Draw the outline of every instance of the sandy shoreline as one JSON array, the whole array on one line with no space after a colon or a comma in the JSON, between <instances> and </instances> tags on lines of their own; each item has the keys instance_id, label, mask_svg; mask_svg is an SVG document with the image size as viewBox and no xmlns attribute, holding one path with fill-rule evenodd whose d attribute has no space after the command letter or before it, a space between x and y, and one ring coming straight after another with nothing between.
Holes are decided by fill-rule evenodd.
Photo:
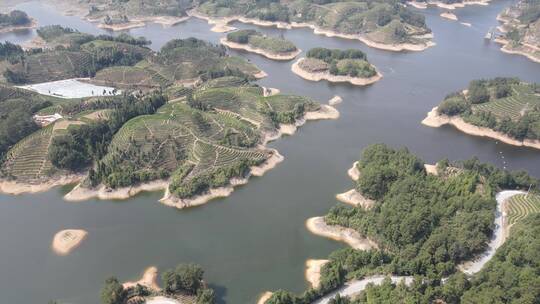
<instances>
[{"instance_id":1,"label":"sandy shoreline","mask_svg":"<svg viewBox=\"0 0 540 304\"><path fill-rule=\"evenodd\" d=\"M139 285L146 287L150 290L157 292L161 290L157 283L158 274L158 270L156 266L151 266L146 269L139 280L137 281L129 281L122 283L123 288L125 289L133 287L135 287Z\"/></svg>"},{"instance_id":2,"label":"sandy shoreline","mask_svg":"<svg viewBox=\"0 0 540 304\"><path fill-rule=\"evenodd\" d=\"M308 281L313 289L317 289L320 285L321 269L325 264L329 262L329 260L325 259L308 259L306 262L305 277L306 281Z\"/></svg>"},{"instance_id":3,"label":"sandy shoreline","mask_svg":"<svg viewBox=\"0 0 540 304\"><path fill-rule=\"evenodd\" d=\"M496 38L494 41L502 45L501 49L500 50L505 53L509 54L525 56L526 57L530 60L536 63L540 63L540 57L538 57L533 54L524 51L511 49L510 47L510 43L508 40L500 38ZM521 46L526 48L526 46L521 45Z\"/></svg>"},{"instance_id":4,"label":"sandy shoreline","mask_svg":"<svg viewBox=\"0 0 540 304\"><path fill-rule=\"evenodd\" d=\"M272 297L273 293L274 292L267 291L262 294L257 302L257 304L264 304Z\"/></svg>"},{"instance_id":5,"label":"sandy shoreline","mask_svg":"<svg viewBox=\"0 0 540 304\"><path fill-rule=\"evenodd\" d=\"M372 208L375 203L375 201L365 197L359 192L355 189L352 189L348 191L343 193L341 193L336 195L336 199L344 203L355 206L360 206L365 209L369 209Z\"/></svg>"},{"instance_id":6,"label":"sandy shoreline","mask_svg":"<svg viewBox=\"0 0 540 304\"><path fill-rule=\"evenodd\" d=\"M220 43L230 48L235 49L243 50L261 55L265 57L273 60L282 61L288 61L293 59L302 52L300 49L292 52L280 54L281 53L273 53L266 51L262 49L253 47L247 44L241 44L229 41L225 37L220 39Z\"/></svg>"},{"instance_id":7,"label":"sandy shoreline","mask_svg":"<svg viewBox=\"0 0 540 304\"><path fill-rule=\"evenodd\" d=\"M319 72L315 73L306 71L300 67L300 63L306 58L301 58L291 66L291 71L297 75L307 80L313 81L317 82L323 80L336 83L347 82L354 85L360 86L364 86L372 84L380 80L383 76L377 71L377 75L367 78L354 77L348 76L336 75L332 75L328 72Z\"/></svg>"},{"instance_id":8,"label":"sandy shoreline","mask_svg":"<svg viewBox=\"0 0 540 304\"><path fill-rule=\"evenodd\" d=\"M127 199L144 191L154 191L165 190L168 186L168 181L164 180L159 180L141 184L135 186L112 189L102 186L96 189L83 188L80 183L63 197L68 201L79 201L88 200L92 198L95 198L103 200L120 200Z\"/></svg>"},{"instance_id":9,"label":"sandy shoreline","mask_svg":"<svg viewBox=\"0 0 540 304\"><path fill-rule=\"evenodd\" d=\"M180 17L166 16L154 16L150 17L136 17L132 19L126 23L112 24L110 25L99 22L98 28L110 30L115 31L121 31L136 28L143 27L150 23L154 23L162 25L164 27L170 27L185 21L189 19L189 16ZM99 21L94 19L86 18L86 20L94 23Z\"/></svg>"},{"instance_id":10,"label":"sandy shoreline","mask_svg":"<svg viewBox=\"0 0 540 304\"><path fill-rule=\"evenodd\" d=\"M330 106L334 106L343 102L343 100L340 96L336 95L335 96L331 98L328 102L328 103Z\"/></svg>"},{"instance_id":11,"label":"sandy shoreline","mask_svg":"<svg viewBox=\"0 0 540 304\"><path fill-rule=\"evenodd\" d=\"M62 230L58 232L54 235L51 247L56 254L63 256L67 255L81 244L81 243L86 237L88 233L87 231L80 229L65 229L67 230Z\"/></svg>"},{"instance_id":12,"label":"sandy shoreline","mask_svg":"<svg viewBox=\"0 0 540 304\"><path fill-rule=\"evenodd\" d=\"M444 12L439 15L444 18L449 20L456 21L458 20L458 18L455 14L448 12Z\"/></svg>"},{"instance_id":13,"label":"sandy shoreline","mask_svg":"<svg viewBox=\"0 0 540 304\"><path fill-rule=\"evenodd\" d=\"M475 126L466 122L459 116L451 117L444 115L440 115L437 111L437 106L429 112L427 116L422 122L423 125L436 128L446 124L450 124L459 130L467 134L476 136L487 137L497 140L510 145L529 147L537 149L540 149L540 140L534 140L526 139L522 141L512 138L502 133L487 128Z\"/></svg>"},{"instance_id":14,"label":"sandy shoreline","mask_svg":"<svg viewBox=\"0 0 540 304\"><path fill-rule=\"evenodd\" d=\"M350 178L354 181L357 181L360 177L360 172L358 169L358 161L355 161L350 169L348 169L347 173Z\"/></svg>"},{"instance_id":15,"label":"sandy shoreline","mask_svg":"<svg viewBox=\"0 0 540 304\"><path fill-rule=\"evenodd\" d=\"M314 234L320 236L332 239L338 241L343 242L355 249L362 250L377 249L378 245L371 240L362 236L356 231L354 229L331 225L326 224L324 217L314 217L308 219L305 224L308 230Z\"/></svg>"},{"instance_id":16,"label":"sandy shoreline","mask_svg":"<svg viewBox=\"0 0 540 304\"><path fill-rule=\"evenodd\" d=\"M422 51L436 44L431 41L427 41L426 43L420 44L403 43L399 44L386 44L373 41L361 35L355 34L344 34L329 30L322 29L314 25L307 23L301 23L293 22L289 23L264 21L255 19L247 18L240 16L234 16L223 18L213 18L202 14L194 10L187 13L190 16L205 20L210 24L215 26L210 30L212 31L221 33L231 31L237 29L228 25L230 22L237 21L244 23L252 24L260 26L275 27L283 29L302 28L311 28L315 34L322 35L329 37L335 37L353 40L358 40L371 47L391 51Z\"/></svg>"},{"instance_id":17,"label":"sandy shoreline","mask_svg":"<svg viewBox=\"0 0 540 304\"><path fill-rule=\"evenodd\" d=\"M16 181L2 180L0 182L0 193L15 195L26 193L33 193L44 192L49 190L54 187L67 185L76 183L81 181L84 177L84 175L78 174L69 175L63 176L41 183L31 184L33 183L21 183Z\"/></svg>"},{"instance_id":18,"label":"sandy shoreline","mask_svg":"<svg viewBox=\"0 0 540 304\"><path fill-rule=\"evenodd\" d=\"M226 186L217 188L212 188L205 193L191 198L185 199L178 198L171 194L168 187L167 187L164 195L160 202L166 205L180 209L196 206L208 203L210 201L217 198L227 197L233 193L234 187L247 184L250 176L262 176L268 171L274 168L278 164L284 160L284 158L277 150L273 150L273 155L259 166L254 166L250 167L250 172L246 178L234 178L230 180L230 184Z\"/></svg>"},{"instance_id":19,"label":"sandy shoreline","mask_svg":"<svg viewBox=\"0 0 540 304\"><path fill-rule=\"evenodd\" d=\"M36 20L34 18L30 18L31 21L30 24L17 26L9 26L4 28L0 28L0 33L7 33L15 31L28 30L32 29L37 28L38 24Z\"/></svg>"}]
</instances>

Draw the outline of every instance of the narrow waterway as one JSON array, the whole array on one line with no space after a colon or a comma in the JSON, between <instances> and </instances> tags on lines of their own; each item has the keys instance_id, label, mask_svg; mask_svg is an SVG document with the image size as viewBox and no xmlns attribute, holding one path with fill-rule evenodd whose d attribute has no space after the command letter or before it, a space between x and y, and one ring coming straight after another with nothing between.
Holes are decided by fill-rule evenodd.
<instances>
[{"instance_id":1,"label":"narrow waterway","mask_svg":"<svg viewBox=\"0 0 540 304\"><path fill-rule=\"evenodd\" d=\"M351 182L346 172L363 148L372 143L386 143L395 147L406 146L430 163L445 157L454 160L478 156L481 160L503 166L502 154L509 169L525 169L540 178L540 151L504 145L492 140L469 136L449 127L434 129L420 125L426 113L450 92L460 90L472 79L500 76L517 76L527 81L540 82L540 65L521 57L500 52L499 46L482 39L489 28L497 24L495 17L511 1L496 1L490 6L469 6L455 12L460 21L472 23L472 28L440 18L438 8L422 11L434 33L437 46L419 53L395 53L371 49L359 42L314 35L309 29L280 30L272 28L259 28L266 33L285 36L305 51L317 46L336 48L357 48L363 50L385 76L380 82L364 88L341 84L317 83L305 81L290 71L291 62L275 62L253 54L231 51L252 61L270 75L260 81L261 85L278 88L283 92L310 96L323 102L335 95L343 96L343 103L337 106L342 116L334 121L309 122L292 137L286 137L270 144L285 156L285 161L261 178L252 178L248 184L239 188L229 198L216 200L204 206L186 210L177 210L158 204L161 193L147 193L125 201L105 201L91 200L78 203L66 202L61 197L70 188L57 188L45 193L16 196L0 195L0 293L5 303L45 303L49 300L57 300L61 303L91 304L99 302L99 291L106 276L115 275L121 280L136 279L145 268L153 264L161 270L183 262L200 263L206 271L206 278L216 289L221 301L232 304L254 303L262 291L282 288L300 292L308 286L303 277L305 260L309 258L323 258L342 244L311 235L303 225L307 218L323 214L336 203L334 196L351 188ZM170 39L194 36L217 43L224 34L209 32L210 26L202 20L192 19L169 29L153 24L129 32L136 36L144 36L153 41L152 48L157 49ZM57 23L91 33L106 33L77 17L61 16L51 8L37 2L17 6L37 19L40 25ZM89 231L88 238L70 256L60 257L53 254L50 243L54 234L64 228L81 228ZM34 30L13 34L0 34L0 39L21 43L34 37ZM243 28L254 28L248 25L234 24Z\"/></svg>"}]
</instances>

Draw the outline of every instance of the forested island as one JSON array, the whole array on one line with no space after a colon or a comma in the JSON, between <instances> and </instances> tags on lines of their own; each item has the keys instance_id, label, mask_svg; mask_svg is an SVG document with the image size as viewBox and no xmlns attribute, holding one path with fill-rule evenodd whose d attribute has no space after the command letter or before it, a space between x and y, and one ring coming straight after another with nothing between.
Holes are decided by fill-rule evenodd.
<instances>
[{"instance_id":1,"label":"forested island","mask_svg":"<svg viewBox=\"0 0 540 304\"><path fill-rule=\"evenodd\" d=\"M14 10L8 13L0 13L0 33L13 31L17 30L30 29L36 27L37 23L24 12L19 10Z\"/></svg>"},{"instance_id":2,"label":"forested island","mask_svg":"<svg viewBox=\"0 0 540 304\"><path fill-rule=\"evenodd\" d=\"M307 80L316 81L325 80L331 82L348 82L354 85L358 85L362 86L371 84L381 79L382 75L377 71L375 67L368 62L366 54L360 50L352 49L344 50L320 48L314 48L307 51L306 58L302 58L293 64L291 68L294 73Z\"/></svg>"},{"instance_id":3,"label":"forested island","mask_svg":"<svg viewBox=\"0 0 540 304\"><path fill-rule=\"evenodd\" d=\"M340 249L331 254L320 270L319 286L313 287L299 296L279 289L263 303L269 304L348 303L378 302L403 296L397 302L408 299L416 303L433 303L441 300L447 303L460 303L461 299L496 299L504 296L517 300L538 298L538 288L529 289L538 281L533 273L537 272L539 265L536 258L540 242L535 230L540 218L538 212L540 208L523 208L528 211L512 227L510 239L478 273L468 276L459 270L466 261L473 261L487 249L495 227L496 210L509 201L496 202L495 195L503 190L536 188L540 185L540 181L529 176L524 171L512 172L504 171L474 159L453 163L443 159L428 173L422 160L412 154L406 149L396 150L378 143L363 150L362 158L351 168L359 174L355 184L355 190L365 197L374 201L372 206L353 206L335 205L323 219L328 226L349 229L374 241L378 246L361 250L350 248ZM505 258L514 254L525 259L513 259L514 263L501 265ZM356 300L343 299L331 300L338 293L355 296ZM538 201L539 195L530 193L528 198ZM490 295L488 291L497 288L500 292ZM507 281L507 275L516 279ZM510 208L517 202L511 202Z\"/></svg>"},{"instance_id":4,"label":"forested island","mask_svg":"<svg viewBox=\"0 0 540 304\"><path fill-rule=\"evenodd\" d=\"M504 10L497 18L502 24L498 29L503 33L503 37L498 38L495 40L503 45L501 51L512 54L517 54L525 56L531 60L540 63L540 2L532 0L520 0L515 4Z\"/></svg>"},{"instance_id":5,"label":"forested island","mask_svg":"<svg viewBox=\"0 0 540 304\"><path fill-rule=\"evenodd\" d=\"M422 123L432 127L439 127L448 123L468 134L493 138L511 145L524 146L540 149L540 86L536 84L526 83L516 78L496 78L488 80L477 80L471 81L468 88L461 92L449 94L439 106L433 109Z\"/></svg>"},{"instance_id":6,"label":"forested island","mask_svg":"<svg viewBox=\"0 0 540 304\"><path fill-rule=\"evenodd\" d=\"M128 282L121 284L115 276L106 279L100 294L100 299L102 304L154 303L176 303L215 304L215 292L204 280L204 271L200 265L194 264L179 264L175 268L166 270L161 277L163 288L160 288L157 283L157 277L158 273L157 268L151 267L147 269L140 280L135 282Z\"/></svg>"},{"instance_id":7,"label":"forested island","mask_svg":"<svg viewBox=\"0 0 540 304\"><path fill-rule=\"evenodd\" d=\"M241 58L228 56L224 47L193 38L171 40L157 53L147 48L148 41L123 34L118 36L93 36L58 26L49 26L37 31L48 47L24 51L18 46L7 43L1 45L8 51L0 65L6 83L0 86L0 100L5 115L0 122L1 174L0 191L8 193L37 192L58 185L80 182L65 198L69 200L83 200L93 197L123 199L147 190L167 190L162 203L180 208L201 204L213 198L230 195L234 186L246 183L250 175L261 175L284 159L276 150L266 148L265 144L284 133L290 134L307 120L337 118L339 113L333 108L300 96L276 94L273 90L254 85L251 80L264 76L263 72ZM86 77L85 82L108 85L115 88L101 96L72 99L67 96L48 96L15 87L11 84L37 83L74 77Z\"/></svg>"},{"instance_id":8,"label":"forested island","mask_svg":"<svg viewBox=\"0 0 540 304\"><path fill-rule=\"evenodd\" d=\"M224 38L220 39L222 44L234 49L241 49L262 55L270 59L277 60L293 60L301 51L293 43L283 38L273 37L267 36L257 31L248 29L246 30L240 30L230 33Z\"/></svg>"}]
</instances>

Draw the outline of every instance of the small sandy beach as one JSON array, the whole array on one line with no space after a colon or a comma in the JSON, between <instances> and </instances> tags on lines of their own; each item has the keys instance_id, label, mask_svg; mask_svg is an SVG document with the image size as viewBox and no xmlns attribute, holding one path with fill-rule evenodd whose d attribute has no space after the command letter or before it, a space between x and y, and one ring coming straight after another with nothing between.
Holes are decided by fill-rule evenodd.
<instances>
[{"instance_id":1,"label":"small sandy beach","mask_svg":"<svg viewBox=\"0 0 540 304\"><path fill-rule=\"evenodd\" d=\"M137 281L132 281L124 282L122 285L124 289L125 289L137 286L135 285L140 285L146 287L151 290L157 292L161 290L157 283L158 274L158 270L156 266L151 266L146 269L142 275L142 277Z\"/></svg>"},{"instance_id":2,"label":"small sandy beach","mask_svg":"<svg viewBox=\"0 0 540 304\"><path fill-rule=\"evenodd\" d=\"M329 260L325 259L308 259L306 262L305 277L306 281L308 281L313 289L317 289L320 285L321 269L325 264L329 262Z\"/></svg>"},{"instance_id":3,"label":"small sandy beach","mask_svg":"<svg viewBox=\"0 0 540 304\"><path fill-rule=\"evenodd\" d=\"M309 218L306 222L306 226L308 230L314 234L324 237L332 239L338 241L343 242L355 249L362 250L376 249L379 246L376 243L362 236L356 231L353 229L339 226L327 225L323 217L315 217Z\"/></svg>"},{"instance_id":4,"label":"small sandy beach","mask_svg":"<svg viewBox=\"0 0 540 304\"><path fill-rule=\"evenodd\" d=\"M530 148L540 149L540 140L532 140L528 139L521 141L512 138L502 133L486 128L475 126L465 122L462 118L457 116L451 117L444 115L440 115L437 111L437 106L429 112L427 116L422 122L424 125L437 128L447 124L454 126L457 129L467 134L476 136L487 137L497 140L510 145L519 146L532 147Z\"/></svg>"},{"instance_id":5,"label":"small sandy beach","mask_svg":"<svg viewBox=\"0 0 540 304\"><path fill-rule=\"evenodd\" d=\"M360 172L358 169L358 161L355 161L350 169L348 169L347 173L350 178L354 181L357 181L360 177Z\"/></svg>"},{"instance_id":6,"label":"small sandy beach","mask_svg":"<svg viewBox=\"0 0 540 304\"><path fill-rule=\"evenodd\" d=\"M309 72L301 68L300 63L306 58L301 58L291 66L292 72L301 77L307 80L314 81L318 81L325 80L331 82L338 83L347 82L354 85L360 86L364 86L372 84L380 80L383 76L377 71L376 75L368 78L352 77L348 76L336 75L332 75L328 72Z\"/></svg>"},{"instance_id":7,"label":"small sandy beach","mask_svg":"<svg viewBox=\"0 0 540 304\"><path fill-rule=\"evenodd\" d=\"M65 229L67 230L62 230L58 232L54 235L51 247L56 254L63 256L67 255L80 245L80 244L86 237L88 233L87 231L80 229Z\"/></svg>"},{"instance_id":8,"label":"small sandy beach","mask_svg":"<svg viewBox=\"0 0 540 304\"><path fill-rule=\"evenodd\" d=\"M334 106L338 104L342 103L343 99L340 96L336 95L328 101L328 103L330 106Z\"/></svg>"},{"instance_id":9,"label":"small sandy beach","mask_svg":"<svg viewBox=\"0 0 540 304\"><path fill-rule=\"evenodd\" d=\"M260 296L258 302L257 300L257 304L264 304L272 297L273 293L269 291L266 291Z\"/></svg>"},{"instance_id":10,"label":"small sandy beach","mask_svg":"<svg viewBox=\"0 0 540 304\"><path fill-rule=\"evenodd\" d=\"M455 14L448 12L444 12L440 14L440 16L449 20L456 21L458 20L458 18Z\"/></svg>"},{"instance_id":11,"label":"small sandy beach","mask_svg":"<svg viewBox=\"0 0 540 304\"><path fill-rule=\"evenodd\" d=\"M169 182L165 180L158 180L134 186L112 189L102 186L96 189L89 189L83 187L79 184L63 197L68 201L81 201L96 198L103 200L122 200L127 199L140 193L146 191L148 192L153 191L167 190Z\"/></svg>"},{"instance_id":12,"label":"small sandy beach","mask_svg":"<svg viewBox=\"0 0 540 304\"><path fill-rule=\"evenodd\" d=\"M272 53L259 48L255 48L247 44L241 44L229 41L225 38L221 38L220 43L230 48L243 50L261 55L267 58L278 61L288 61L293 59L302 52L299 48L296 51L287 53Z\"/></svg>"}]
</instances>

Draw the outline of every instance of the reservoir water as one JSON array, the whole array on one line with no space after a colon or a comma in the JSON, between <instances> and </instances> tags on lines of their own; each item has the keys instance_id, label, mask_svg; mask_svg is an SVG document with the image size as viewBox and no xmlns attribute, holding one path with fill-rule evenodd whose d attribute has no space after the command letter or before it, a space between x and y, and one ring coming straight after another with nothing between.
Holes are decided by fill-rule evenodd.
<instances>
[{"instance_id":1,"label":"reservoir water","mask_svg":"<svg viewBox=\"0 0 540 304\"><path fill-rule=\"evenodd\" d=\"M283 138L270 145L285 156L285 161L262 177L252 178L248 184L239 188L228 198L215 200L201 207L178 210L157 203L162 193L146 193L125 201L108 201L90 200L78 203L66 202L61 198L70 187L59 188L43 193L16 196L0 195L0 292L3 303L47 303L50 299L65 303L90 304L99 302L99 291L106 276L115 275L122 281L136 279L147 266L155 265L162 270L183 262L200 263L206 271L206 278L217 291L220 303L240 304L255 303L261 292L282 288L301 293L307 286L304 277L304 263L308 258L323 258L342 245L310 234L303 225L307 218L323 214L336 203L334 195L352 187L346 172L363 148L372 143L385 143L395 147L405 146L430 163L445 157L453 161L477 156L481 160L503 167L503 157L509 169L525 169L540 178L540 151L505 145L490 139L469 136L450 127L430 128L419 124L425 115L449 93L464 88L472 79L502 76L516 76L531 82L540 82L540 65L520 56L502 53L497 44L485 42L483 37L490 27L497 25L496 16L511 1L494 1L490 6L471 6L455 11L460 21L471 23L469 27L439 17L440 9L421 10L435 36L436 46L422 52L396 53L372 49L357 41L314 35L310 29L283 30L272 28L258 28L266 33L284 36L305 51L317 46L333 48L357 48L366 52L369 59L385 75L382 80L368 87L305 81L290 71L291 62L275 62L253 54L231 51L252 61L270 75L259 83L264 86L278 88L283 92L309 96L323 102L338 94L345 100L337 107L341 114L339 120L309 122L293 136ZM144 36L153 41L152 48L159 49L167 40L192 36L217 43L224 34L212 33L206 21L192 19L168 29L154 24L129 31L136 36ZM38 20L39 25L60 24L90 33L106 33L94 25L75 17L62 16L52 8L38 2L31 2L16 6ZM86 229L90 234L79 248L67 257L56 256L50 248L52 237L59 230L68 228ZM35 31L25 31L0 35L0 39L20 43L33 38ZM255 27L236 23L236 27L251 28Z\"/></svg>"}]
</instances>

